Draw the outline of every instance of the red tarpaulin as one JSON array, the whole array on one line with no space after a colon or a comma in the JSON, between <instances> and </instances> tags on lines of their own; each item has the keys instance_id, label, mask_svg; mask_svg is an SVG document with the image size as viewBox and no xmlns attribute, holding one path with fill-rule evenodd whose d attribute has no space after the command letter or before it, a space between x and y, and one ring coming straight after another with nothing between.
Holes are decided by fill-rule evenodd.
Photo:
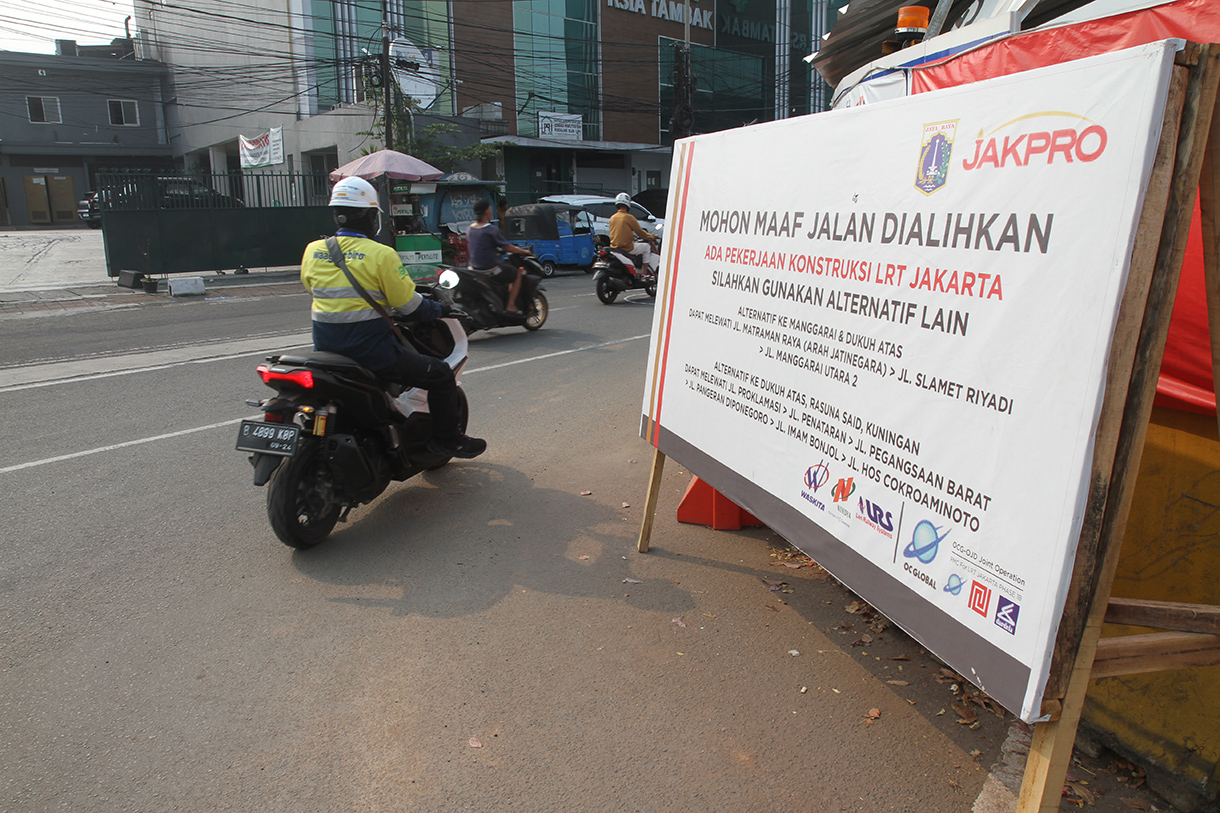
<instances>
[{"instance_id":1,"label":"red tarpaulin","mask_svg":"<svg viewBox=\"0 0 1220 813\"><path fill-rule=\"evenodd\" d=\"M1039 29L1020 34L912 71L912 93L920 93L1001 76L1175 37L1203 43L1220 42L1220 3L1215 0L1177 0L1159 6L1080 23ZM1156 404L1204 414L1216 414L1203 271L1203 253L1200 211L1196 202L1157 391Z\"/></svg>"}]
</instances>

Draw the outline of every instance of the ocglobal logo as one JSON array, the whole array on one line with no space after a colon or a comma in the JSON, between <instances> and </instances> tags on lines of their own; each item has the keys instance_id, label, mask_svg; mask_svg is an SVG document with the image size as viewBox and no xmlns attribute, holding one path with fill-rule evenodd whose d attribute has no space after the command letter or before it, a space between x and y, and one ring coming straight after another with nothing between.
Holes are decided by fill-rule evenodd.
<instances>
[{"instance_id":1,"label":"ocglobal logo","mask_svg":"<svg viewBox=\"0 0 1220 813\"><path fill-rule=\"evenodd\" d=\"M1057 155L1062 163L1082 162L1087 163L1097 160L1104 152L1109 141L1106 129L1077 114L1061 111L1046 111L1026 115L1001 125L986 135L981 129L975 143L972 158L962 160L963 170L970 171L986 168L1003 169L1012 166L1020 167L1055 163ZM1080 120L1078 126L1041 129L998 135L1001 131L1032 119L1039 118L1068 119Z\"/></svg>"}]
</instances>

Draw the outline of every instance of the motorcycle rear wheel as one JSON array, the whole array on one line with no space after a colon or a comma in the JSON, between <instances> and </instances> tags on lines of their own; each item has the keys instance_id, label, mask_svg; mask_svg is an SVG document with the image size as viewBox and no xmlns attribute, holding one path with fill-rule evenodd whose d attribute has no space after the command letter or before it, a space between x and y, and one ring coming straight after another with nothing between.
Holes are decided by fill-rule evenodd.
<instances>
[{"instance_id":1,"label":"motorcycle rear wheel","mask_svg":"<svg viewBox=\"0 0 1220 813\"><path fill-rule=\"evenodd\" d=\"M524 326L527 331L535 331L541 328L546 321L549 313L549 304L544 294L538 291L534 295Z\"/></svg>"},{"instance_id":2,"label":"motorcycle rear wheel","mask_svg":"<svg viewBox=\"0 0 1220 813\"><path fill-rule=\"evenodd\" d=\"M322 458L319 443L311 438L303 438L301 447L276 470L269 484L267 496L267 509L269 521L276 535L285 545L299 549L308 549L322 542L330 533L337 521L342 507L334 498L332 475L329 467Z\"/></svg>"},{"instance_id":3,"label":"motorcycle rear wheel","mask_svg":"<svg viewBox=\"0 0 1220 813\"><path fill-rule=\"evenodd\" d=\"M599 299L602 303L608 305L613 304L619 292L611 288L609 284L609 279L606 275L596 279L596 292Z\"/></svg>"}]
</instances>

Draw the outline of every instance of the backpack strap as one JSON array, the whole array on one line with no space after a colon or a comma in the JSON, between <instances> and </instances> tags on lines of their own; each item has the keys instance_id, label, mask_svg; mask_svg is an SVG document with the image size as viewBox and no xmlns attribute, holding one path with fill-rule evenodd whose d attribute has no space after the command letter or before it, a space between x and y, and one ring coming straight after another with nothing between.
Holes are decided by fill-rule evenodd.
<instances>
[{"instance_id":1,"label":"backpack strap","mask_svg":"<svg viewBox=\"0 0 1220 813\"><path fill-rule=\"evenodd\" d=\"M406 345L407 341L385 307L372 298L368 292L357 280L348 268L341 248L336 236L327 237L325 242L328 249L331 261L342 271L358 294L381 316L389 323L396 337L402 344Z\"/></svg>"}]
</instances>

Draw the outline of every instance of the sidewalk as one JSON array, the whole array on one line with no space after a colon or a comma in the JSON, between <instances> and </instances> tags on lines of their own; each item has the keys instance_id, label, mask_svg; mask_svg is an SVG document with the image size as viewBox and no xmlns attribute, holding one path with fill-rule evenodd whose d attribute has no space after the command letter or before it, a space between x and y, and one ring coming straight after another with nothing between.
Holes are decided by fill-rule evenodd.
<instances>
[{"instance_id":1,"label":"sidewalk","mask_svg":"<svg viewBox=\"0 0 1220 813\"><path fill-rule=\"evenodd\" d=\"M107 275L101 230L77 229L40 230L0 231L0 316L43 312L133 306L165 293L164 281L157 296L117 286L117 279ZM287 284L299 280L298 268L286 268L255 270L243 275L209 272L196 275L204 278L206 288Z\"/></svg>"}]
</instances>

